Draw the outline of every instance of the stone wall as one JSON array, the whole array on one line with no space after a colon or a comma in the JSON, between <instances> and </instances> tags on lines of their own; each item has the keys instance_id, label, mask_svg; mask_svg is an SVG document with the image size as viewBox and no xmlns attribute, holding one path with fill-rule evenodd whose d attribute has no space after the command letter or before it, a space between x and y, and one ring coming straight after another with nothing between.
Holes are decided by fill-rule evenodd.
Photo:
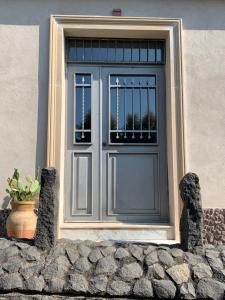
<instances>
[{"instance_id":1,"label":"stone wall","mask_svg":"<svg viewBox=\"0 0 225 300\"><path fill-rule=\"evenodd\" d=\"M213 245L225 244L225 209L205 209L203 210L204 216L204 231L203 229L204 242L206 243L215 244Z\"/></svg>"},{"instance_id":2,"label":"stone wall","mask_svg":"<svg viewBox=\"0 0 225 300\"><path fill-rule=\"evenodd\" d=\"M210 297L214 299L223 299L225 288L225 246L216 247L208 245L203 256L196 255L189 252L185 252L175 246L168 246L149 244L134 244L130 243L116 244L108 241L102 242L59 240L51 251L42 251L35 247L24 242L12 241L5 239L0 239L0 294L16 292L28 294L76 296L111 297L136 297L172 299L176 298L191 299Z\"/></svg>"}]
</instances>

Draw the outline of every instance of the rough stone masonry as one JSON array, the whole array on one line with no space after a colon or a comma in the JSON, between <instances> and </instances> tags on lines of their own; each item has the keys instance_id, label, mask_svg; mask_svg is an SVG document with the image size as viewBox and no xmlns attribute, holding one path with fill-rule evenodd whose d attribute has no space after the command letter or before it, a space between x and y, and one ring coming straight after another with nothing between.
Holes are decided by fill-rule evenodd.
<instances>
[{"instance_id":1,"label":"rough stone masonry","mask_svg":"<svg viewBox=\"0 0 225 300\"><path fill-rule=\"evenodd\" d=\"M195 173L187 173L182 179L179 186L180 190L181 197L184 205L183 208L180 223L180 232L181 246L183 250L190 251L194 251L195 247L202 248L203 246L203 213L201 199L199 179Z\"/></svg>"},{"instance_id":2,"label":"rough stone masonry","mask_svg":"<svg viewBox=\"0 0 225 300\"><path fill-rule=\"evenodd\" d=\"M201 256L182 250L175 246L166 246L151 244L114 243L107 241L103 242L60 240L56 244L50 251L42 251L29 243L0 239L0 299L15 297L10 299L52 299L48 298L54 295L53 299L58 299L78 296L93 297L120 297L166 299L223 299L225 288L225 246L218 246L206 245L205 254ZM12 296L15 292L20 294ZM29 292L33 296L28 296Z\"/></svg>"}]
</instances>

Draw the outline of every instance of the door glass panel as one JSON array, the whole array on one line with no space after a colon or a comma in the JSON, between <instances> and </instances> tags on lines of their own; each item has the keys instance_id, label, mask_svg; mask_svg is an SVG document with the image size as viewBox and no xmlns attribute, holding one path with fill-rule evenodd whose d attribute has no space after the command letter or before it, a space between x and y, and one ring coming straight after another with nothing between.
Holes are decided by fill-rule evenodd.
<instances>
[{"instance_id":1,"label":"door glass panel","mask_svg":"<svg viewBox=\"0 0 225 300\"><path fill-rule=\"evenodd\" d=\"M111 75L110 80L110 143L115 144L152 144L157 143L157 118L156 95L156 77L153 75Z\"/></svg>"},{"instance_id":2,"label":"door glass panel","mask_svg":"<svg viewBox=\"0 0 225 300\"><path fill-rule=\"evenodd\" d=\"M74 104L75 112L75 130L74 143L90 143L91 141L91 74L76 74L75 77L75 106Z\"/></svg>"}]
</instances>

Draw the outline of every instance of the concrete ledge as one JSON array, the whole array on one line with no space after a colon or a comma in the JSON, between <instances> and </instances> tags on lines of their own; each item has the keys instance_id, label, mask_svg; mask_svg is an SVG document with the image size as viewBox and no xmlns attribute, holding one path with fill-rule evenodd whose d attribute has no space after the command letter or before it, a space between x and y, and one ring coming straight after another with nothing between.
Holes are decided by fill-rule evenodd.
<instances>
[{"instance_id":1,"label":"concrete ledge","mask_svg":"<svg viewBox=\"0 0 225 300\"><path fill-rule=\"evenodd\" d=\"M23 241L13 241L5 239L0 239L0 297L12 297L8 299L52 299L48 297L55 295L53 299L62 299L70 297L83 297L110 298L114 297L160 299L223 299L225 288L225 246L217 246L207 245L202 255L182 251L178 246L169 246L152 244L114 243L107 241L99 242L85 241L59 240L50 251L43 251ZM13 291L18 293L17 298L13 298ZM24 294L24 298L20 298L20 294ZM31 294L33 298L26 298Z\"/></svg>"}]
</instances>

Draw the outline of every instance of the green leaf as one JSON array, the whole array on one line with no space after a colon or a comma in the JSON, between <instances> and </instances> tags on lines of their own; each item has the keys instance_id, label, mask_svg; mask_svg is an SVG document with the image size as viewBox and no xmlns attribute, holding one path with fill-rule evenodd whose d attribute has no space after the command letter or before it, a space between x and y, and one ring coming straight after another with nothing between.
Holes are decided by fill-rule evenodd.
<instances>
[{"instance_id":1,"label":"green leaf","mask_svg":"<svg viewBox=\"0 0 225 300\"><path fill-rule=\"evenodd\" d=\"M30 190L32 194L36 193L38 191L39 187L39 183L36 179L35 181L33 181L30 187Z\"/></svg>"},{"instance_id":2,"label":"green leaf","mask_svg":"<svg viewBox=\"0 0 225 300\"><path fill-rule=\"evenodd\" d=\"M17 182L17 186L19 190L23 190L24 188L23 184L19 181Z\"/></svg>"},{"instance_id":3,"label":"green leaf","mask_svg":"<svg viewBox=\"0 0 225 300\"><path fill-rule=\"evenodd\" d=\"M18 169L14 169L14 173L12 178L18 180L19 180L19 174Z\"/></svg>"},{"instance_id":4,"label":"green leaf","mask_svg":"<svg viewBox=\"0 0 225 300\"><path fill-rule=\"evenodd\" d=\"M17 189L17 180L16 179L12 179L10 182L10 187L13 189Z\"/></svg>"},{"instance_id":5,"label":"green leaf","mask_svg":"<svg viewBox=\"0 0 225 300\"><path fill-rule=\"evenodd\" d=\"M28 181L31 185L34 180L32 177L33 176L28 175L30 176L26 176L27 183Z\"/></svg>"}]
</instances>

